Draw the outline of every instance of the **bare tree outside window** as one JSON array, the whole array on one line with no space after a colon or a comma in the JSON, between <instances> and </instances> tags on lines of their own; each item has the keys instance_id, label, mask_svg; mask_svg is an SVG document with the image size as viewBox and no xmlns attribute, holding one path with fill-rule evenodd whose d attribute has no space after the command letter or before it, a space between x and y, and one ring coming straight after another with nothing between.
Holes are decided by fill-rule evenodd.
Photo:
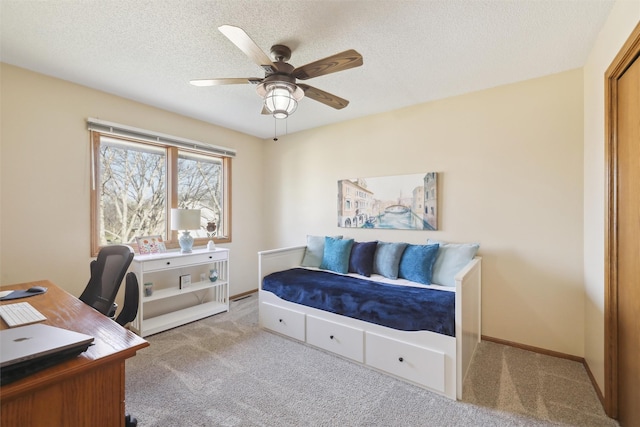
<instances>
[{"instance_id":1,"label":"bare tree outside window","mask_svg":"<svg viewBox=\"0 0 640 427\"><path fill-rule=\"evenodd\" d=\"M223 187L222 160L190 153L179 152L178 161L178 208L187 209L201 209L201 228L192 232L193 237L207 237L206 225L210 222L214 222L220 230L222 215Z\"/></svg>"},{"instance_id":2,"label":"bare tree outside window","mask_svg":"<svg viewBox=\"0 0 640 427\"><path fill-rule=\"evenodd\" d=\"M202 154L169 146L111 136L95 132L92 137L95 152L94 161L94 181L92 187L92 253L96 254L100 247L112 244L133 243L136 236L159 235L172 247L177 247L177 243L172 241L172 234L168 226L170 208L201 209L201 228L191 232L195 239L203 239L202 244L212 237L219 242L230 242L228 215L230 204L228 176L230 167L230 159L210 154ZM215 224L215 236L207 232L207 227L212 228L211 223ZM176 183L175 187L171 187L172 182Z\"/></svg>"},{"instance_id":3,"label":"bare tree outside window","mask_svg":"<svg viewBox=\"0 0 640 427\"><path fill-rule=\"evenodd\" d=\"M149 146L145 147L109 138L103 138L100 147L100 191L101 195L99 211L100 225L100 245L114 243L130 243L135 240L135 236L160 234L165 238L166 204L166 156L163 149Z\"/></svg>"}]
</instances>

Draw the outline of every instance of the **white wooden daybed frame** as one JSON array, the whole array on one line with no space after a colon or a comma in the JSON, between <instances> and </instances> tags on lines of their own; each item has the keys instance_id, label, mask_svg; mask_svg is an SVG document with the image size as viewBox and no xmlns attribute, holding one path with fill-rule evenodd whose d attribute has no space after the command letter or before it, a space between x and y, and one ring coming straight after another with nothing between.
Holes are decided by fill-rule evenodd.
<instances>
[{"instance_id":1,"label":"white wooden daybed frame","mask_svg":"<svg viewBox=\"0 0 640 427\"><path fill-rule=\"evenodd\" d=\"M339 315L283 300L270 292L262 290L262 279L268 274L300 266L305 250L305 245L259 252L259 321L261 327L331 352L454 399L462 399L462 385L478 342L481 338L481 257L476 257L456 275L455 280L455 322L456 336L452 337L428 331L402 331Z\"/></svg>"}]
</instances>

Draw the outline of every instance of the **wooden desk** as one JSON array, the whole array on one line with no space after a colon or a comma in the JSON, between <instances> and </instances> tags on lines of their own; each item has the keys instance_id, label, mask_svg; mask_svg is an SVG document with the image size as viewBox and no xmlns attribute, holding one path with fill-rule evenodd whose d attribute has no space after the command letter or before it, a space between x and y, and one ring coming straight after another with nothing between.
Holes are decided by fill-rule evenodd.
<instances>
[{"instance_id":1,"label":"wooden desk","mask_svg":"<svg viewBox=\"0 0 640 427\"><path fill-rule=\"evenodd\" d=\"M90 307L47 280L1 287L0 290L15 289L26 289L37 285L47 287L48 291L43 294L23 299L3 301L0 305L26 301L48 318L42 323L83 333L94 337L94 345L79 356L9 384L0 388L0 423L1 427L26 426L38 427L73 426L124 426L125 408L125 360L135 355L137 351L149 345L146 341ZM8 329L6 323L0 319L0 329Z\"/></svg>"}]
</instances>

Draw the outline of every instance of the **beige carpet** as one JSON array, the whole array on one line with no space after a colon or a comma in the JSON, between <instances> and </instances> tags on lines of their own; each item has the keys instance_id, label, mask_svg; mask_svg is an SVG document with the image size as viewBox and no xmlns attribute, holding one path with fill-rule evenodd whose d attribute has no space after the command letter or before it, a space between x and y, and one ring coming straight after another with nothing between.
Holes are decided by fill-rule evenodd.
<instances>
[{"instance_id":1,"label":"beige carpet","mask_svg":"<svg viewBox=\"0 0 640 427\"><path fill-rule=\"evenodd\" d=\"M618 424L606 416L583 365L576 362L535 353L491 342L482 341L475 355L471 370L464 385L463 398L465 402L506 412L526 415L539 419L579 426L614 426Z\"/></svg>"},{"instance_id":2,"label":"beige carpet","mask_svg":"<svg viewBox=\"0 0 640 427\"><path fill-rule=\"evenodd\" d=\"M126 410L139 419L139 426L491 426L616 426L616 422L606 417L581 364L487 342L480 344L464 389L463 402L457 402L292 340L261 330L257 324L257 298L255 294L248 298L231 304L231 312L221 314L149 337L150 346L127 361Z\"/></svg>"}]
</instances>

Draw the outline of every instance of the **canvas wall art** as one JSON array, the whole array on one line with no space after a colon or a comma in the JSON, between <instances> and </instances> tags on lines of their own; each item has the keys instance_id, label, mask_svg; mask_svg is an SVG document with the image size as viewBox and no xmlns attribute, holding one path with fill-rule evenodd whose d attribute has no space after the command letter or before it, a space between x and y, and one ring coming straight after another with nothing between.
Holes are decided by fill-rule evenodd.
<instances>
[{"instance_id":1,"label":"canvas wall art","mask_svg":"<svg viewBox=\"0 0 640 427\"><path fill-rule=\"evenodd\" d=\"M436 171L427 173L381 177L345 179L338 181L338 226L348 228L402 229L419 230L438 230L438 216L437 202L438 198Z\"/></svg>"}]
</instances>

